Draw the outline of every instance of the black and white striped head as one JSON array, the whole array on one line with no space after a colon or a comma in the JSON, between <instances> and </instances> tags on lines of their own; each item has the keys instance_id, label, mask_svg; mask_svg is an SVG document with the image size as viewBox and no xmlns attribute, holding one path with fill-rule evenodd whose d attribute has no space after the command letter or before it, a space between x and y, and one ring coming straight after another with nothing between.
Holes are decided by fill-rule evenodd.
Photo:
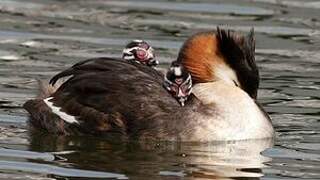
<instances>
[{"instance_id":1,"label":"black and white striped head","mask_svg":"<svg viewBox=\"0 0 320 180\"><path fill-rule=\"evenodd\" d=\"M123 53L122 58L126 60L133 61L137 62L138 63L144 64L151 67L154 67L160 63L155 59L154 49L146 42L142 40L134 40L130 42L129 42L123 50Z\"/></svg>"},{"instance_id":2,"label":"black and white striped head","mask_svg":"<svg viewBox=\"0 0 320 180\"><path fill-rule=\"evenodd\" d=\"M164 85L164 86L167 90L173 97L177 99L181 106L184 106L185 102L188 98L192 91L192 81L190 73L186 71L186 69L180 64L176 62L172 62L171 66L165 76Z\"/></svg>"}]
</instances>

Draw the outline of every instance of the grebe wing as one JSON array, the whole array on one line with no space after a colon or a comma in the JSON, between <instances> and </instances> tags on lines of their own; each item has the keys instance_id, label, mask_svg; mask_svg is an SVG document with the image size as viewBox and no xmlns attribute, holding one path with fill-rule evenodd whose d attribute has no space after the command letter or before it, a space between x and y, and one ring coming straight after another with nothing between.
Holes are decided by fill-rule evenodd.
<instances>
[{"instance_id":1,"label":"grebe wing","mask_svg":"<svg viewBox=\"0 0 320 180\"><path fill-rule=\"evenodd\" d=\"M125 134L128 130L137 132L144 128L149 129L154 126L155 127L166 119L176 111L180 105L162 86L163 80L162 74L149 67L135 63L133 64L123 60L107 58L101 58L97 59L93 59L81 62L62 72L53 77L50 82L53 84L62 77L71 76L67 81L63 83L55 93L50 97L43 100L30 100L23 106L31 113L32 121L37 121L33 124L41 125L44 129L55 128L45 123L51 123L48 119L43 117L52 117L54 113L63 113L73 118L72 125L78 126L81 130L97 133L111 131L120 131ZM60 127L63 119L60 115L59 125ZM59 112L53 112L54 108L58 108ZM40 116L36 114L40 112L46 115ZM55 121L52 126L57 126ZM49 122L42 122L46 119ZM62 124L67 124L67 120ZM68 127L71 125L63 125Z\"/></svg>"},{"instance_id":2,"label":"grebe wing","mask_svg":"<svg viewBox=\"0 0 320 180\"><path fill-rule=\"evenodd\" d=\"M109 71L111 70L120 72L124 70L129 71L134 69L138 69L143 72L147 73L157 79L155 80L162 81L163 79L163 74L160 72L156 71L152 68L147 68L140 64L133 62L125 61L124 59L120 59L104 57L102 58L95 58L82 61L75 64L71 67L59 73L53 77L51 79L49 83L52 85L56 85L55 84L59 79L87 71ZM132 65L133 66L128 66L128 64Z\"/></svg>"}]
</instances>

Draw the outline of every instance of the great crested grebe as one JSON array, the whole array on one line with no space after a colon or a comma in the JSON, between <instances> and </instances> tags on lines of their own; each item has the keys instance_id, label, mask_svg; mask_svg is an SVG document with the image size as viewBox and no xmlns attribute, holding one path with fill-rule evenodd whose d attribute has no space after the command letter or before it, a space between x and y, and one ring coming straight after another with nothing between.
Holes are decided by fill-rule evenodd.
<instances>
[{"instance_id":1,"label":"great crested grebe","mask_svg":"<svg viewBox=\"0 0 320 180\"><path fill-rule=\"evenodd\" d=\"M148 66L153 67L157 66L160 63L155 59L154 50L146 41L142 40L134 40L130 42L129 42L123 50L122 58L126 60L132 61L143 64Z\"/></svg>"},{"instance_id":2,"label":"great crested grebe","mask_svg":"<svg viewBox=\"0 0 320 180\"><path fill-rule=\"evenodd\" d=\"M192 81L190 73L180 64L178 62L174 61L169 68L169 69L166 74L164 80L164 86L173 97L177 99L181 106L184 106L186 101L190 95L192 91Z\"/></svg>"},{"instance_id":3,"label":"great crested grebe","mask_svg":"<svg viewBox=\"0 0 320 180\"><path fill-rule=\"evenodd\" d=\"M192 83L190 74L185 70L181 64L180 65L176 62L173 62L167 72L166 70L157 68L158 71L165 74L164 77L164 87L171 93L173 97L177 99L179 103L183 106L191 93L192 87ZM154 50L151 45L149 45L146 41L142 40L134 40L129 42L123 50L122 58L131 62L134 62L146 65L150 67L154 68L160 63L155 59Z\"/></svg>"},{"instance_id":4,"label":"great crested grebe","mask_svg":"<svg viewBox=\"0 0 320 180\"><path fill-rule=\"evenodd\" d=\"M196 141L216 141L252 139L273 137L274 131L269 117L257 102L256 98L259 82L258 70L255 63L254 55L255 45L253 31L247 36L228 30L222 30L218 28L217 31L199 33L189 38L181 49L177 60L191 75L193 84L193 94L189 98L188 105L183 107L163 88L163 75L154 69L138 63L131 63L121 59L103 58L92 59L78 63L53 77L50 82L54 84L59 79L66 76L72 76L61 85L57 91L47 98L30 100L25 103L24 107L31 115L30 122L34 127L58 134L84 134L105 135L116 134L126 138L142 140Z\"/></svg>"}]
</instances>

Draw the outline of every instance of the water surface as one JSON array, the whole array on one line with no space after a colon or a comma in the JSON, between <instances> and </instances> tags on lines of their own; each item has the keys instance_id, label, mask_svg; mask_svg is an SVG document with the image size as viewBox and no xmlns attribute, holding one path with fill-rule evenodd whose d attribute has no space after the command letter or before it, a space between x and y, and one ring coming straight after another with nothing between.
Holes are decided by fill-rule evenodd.
<instances>
[{"instance_id":1,"label":"water surface","mask_svg":"<svg viewBox=\"0 0 320 180\"><path fill-rule=\"evenodd\" d=\"M122 1L83 0L71 1L47 0L1 0L0 5L0 169L0 179L178 179L320 179L320 10L320 2L313 0L290 1L284 0L243 0L211 1L207 0L173 1L169 0L143 1L126 0ZM77 62L88 58L106 56L119 57L124 44L133 39L144 39L150 42L156 50L158 60L164 67L177 57L178 50L185 39L195 32L214 29L218 25L226 25L230 28L245 32L249 31L251 27L255 27L257 44L256 59L260 70L261 80L261 88L259 92L259 100L271 116L277 135L275 140L262 140L233 142L189 143L120 142L116 140L91 137L58 137L42 133L30 131L27 127L27 114L22 108L23 103L37 95L37 79L48 79L56 73Z\"/></svg>"}]
</instances>

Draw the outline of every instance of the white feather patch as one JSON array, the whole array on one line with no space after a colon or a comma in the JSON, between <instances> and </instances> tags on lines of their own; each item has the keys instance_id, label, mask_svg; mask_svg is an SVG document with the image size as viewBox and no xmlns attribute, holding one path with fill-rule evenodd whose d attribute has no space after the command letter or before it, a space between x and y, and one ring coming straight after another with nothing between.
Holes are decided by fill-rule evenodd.
<instances>
[{"instance_id":1,"label":"white feather patch","mask_svg":"<svg viewBox=\"0 0 320 180\"><path fill-rule=\"evenodd\" d=\"M174 74L177 76L181 76L182 75L182 71L180 67L174 67Z\"/></svg>"},{"instance_id":2,"label":"white feather patch","mask_svg":"<svg viewBox=\"0 0 320 180\"><path fill-rule=\"evenodd\" d=\"M135 40L133 40L133 42L140 43L144 42L142 41L144 40L137 39Z\"/></svg>"},{"instance_id":3,"label":"white feather patch","mask_svg":"<svg viewBox=\"0 0 320 180\"><path fill-rule=\"evenodd\" d=\"M43 100L47 106L51 109L53 113L60 117L60 118L68 123L72 124L74 123L79 124L79 123L74 116L69 115L64 112L62 112L60 107L58 107L54 106L52 102L48 101L54 98L52 97L48 97L50 98L47 98Z\"/></svg>"},{"instance_id":4,"label":"white feather patch","mask_svg":"<svg viewBox=\"0 0 320 180\"><path fill-rule=\"evenodd\" d=\"M123 54L132 54L132 51L135 49L137 49L137 47L133 47L131 48L127 48L123 49Z\"/></svg>"},{"instance_id":5,"label":"white feather patch","mask_svg":"<svg viewBox=\"0 0 320 180\"><path fill-rule=\"evenodd\" d=\"M223 140L234 140L257 139L273 137L273 128L267 117L264 114L259 108L253 99L244 91L240 88L233 85L235 84L230 85L221 79L220 81L205 83L199 83L193 86L193 94L205 105L214 109L209 116L204 117L206 126L203 130L200 126L195 128L202 132L197 135L206 141Z\"/></svg>"}]
</instances>

